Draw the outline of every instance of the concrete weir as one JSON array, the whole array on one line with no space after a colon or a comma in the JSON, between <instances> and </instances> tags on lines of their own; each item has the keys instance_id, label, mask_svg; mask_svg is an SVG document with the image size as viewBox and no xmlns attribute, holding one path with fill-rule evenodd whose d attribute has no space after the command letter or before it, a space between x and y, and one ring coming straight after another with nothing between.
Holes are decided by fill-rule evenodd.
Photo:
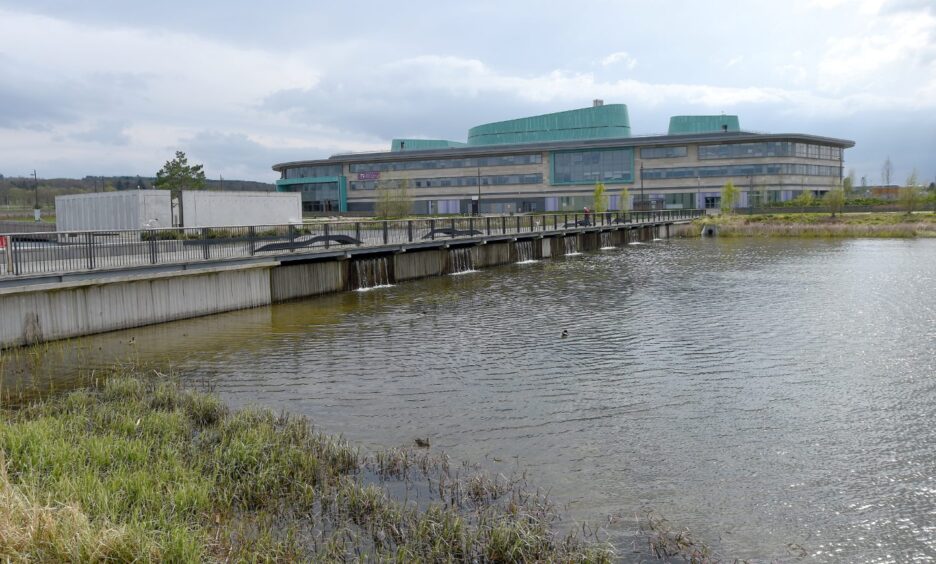
<instances>
[{"instance_id":1,"label":"concrete weir","mask_svg":"<svg viewBox=\"0 0 936 564\"><path fill-rule=\"evenodd\" d=\"M0 349L243 309L334 292L364 289L428 277L458 273L500 265L596 251L606 245L619 246L671 235L668 224L595 227L577 232L486 236L467 241L441 240L405 246L348 249L320 255L288 256L236 263L224 262L189 264L162 271L132 270L100 272L70 277L36 279L27 284L0 286Z\"/></svg>"}]
</instances>

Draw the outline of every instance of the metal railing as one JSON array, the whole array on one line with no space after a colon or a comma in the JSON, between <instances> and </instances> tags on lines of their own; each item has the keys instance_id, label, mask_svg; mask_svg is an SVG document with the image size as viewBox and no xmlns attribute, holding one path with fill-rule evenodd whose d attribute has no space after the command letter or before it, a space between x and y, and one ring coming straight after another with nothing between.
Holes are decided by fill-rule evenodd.
<instances>
[{"instance_id":1,"label":"metal railing","mask_svg":"<svg viewBox=\"0 0 936 564\"><path fill-rule=\"evenodd\" d=\"M659 210L653 211L435 218L379 221L348 221L306 224L128 230L16 233L0 233L0 279L11 277L60 274L260 257L279 257L312 254L365 247L374 248L440 241L457 241L490 237L562 232L690 220L703 215L704 210Z\"/></svg>"}]
</instances>

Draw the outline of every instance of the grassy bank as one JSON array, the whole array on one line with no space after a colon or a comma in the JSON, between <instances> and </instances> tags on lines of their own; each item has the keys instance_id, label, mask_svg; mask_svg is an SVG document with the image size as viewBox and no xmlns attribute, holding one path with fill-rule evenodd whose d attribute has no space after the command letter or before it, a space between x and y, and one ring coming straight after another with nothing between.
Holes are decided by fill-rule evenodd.
<instances>
[{"instance_id":1,"label":"grassy bank","mask_svg":"<svg viewBox=\"0 0 936 564\"><path fill-rule=\"evenodd\" d=\"M446 456L432 456L429 450L394 449L367 456L340 438L316 432L305 419L258 410L229 411L216 397L181 388L165 377L118 374L93 386L0 413L0 561L329 561L358 560L507 562L512 561L605 562L614 556L608 545L580 534L559 535L553 528L557 513L545 497L528 489L521 477L490 476L466 465L451 465Z\"/></svg>"},{"instance_id":2,"label":"grassy bank","mask_svg":"<svg viewBox=\"0 0 936 564\"><path fill-rule=\"evenodd\" d=\"M684 233L688 236L698 236L704 226L716 226L720 237L791 237L814 238L899 238L936 237L936 214L928 212L909 214L897 212L840 214L833 218L827 213L801 213L753 215L727 214L702 218L693 222L693 228Z\"/></svg>"}]
</instances>

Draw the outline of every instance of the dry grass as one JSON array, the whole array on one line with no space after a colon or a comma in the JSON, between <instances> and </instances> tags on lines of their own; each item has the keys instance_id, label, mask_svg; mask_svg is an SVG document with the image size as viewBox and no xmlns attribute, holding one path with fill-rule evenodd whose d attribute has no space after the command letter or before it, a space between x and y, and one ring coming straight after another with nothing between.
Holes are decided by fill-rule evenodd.
<instances>
[{"instance_id":1,"label":"dry grass","mask_svg":"<svg viewBox=\"0 0 936 564\"><path fill-rule=\"evenodd\" d=\"M163 375L125 372L90 387L0 412L0 561L130 562L325 561L367 560L493 562L550 561L573 562L610 562L614 553L600 538L559 534L553 527L559 515L545 496L529 487L524 476L489 476L469 465L453 466L447 457L410 449L393 449L367 456L341 438L319 433L303 418L257 410L229 411L216 397L186 390Z\"/></svg>"},{"instance_id":2,"label":"dry grass","mask_svg":"<svg viewBox=\"0 0 936 564\"><path fill-rule=\"evenodd\" d=\"M936 237L936 214L930 213L905 214L896 213L874 213L844 214L832 219L829 214L814 213L792 214L748 215L733 214L708 217L693 222L691 229L682 232L687 236L698 236L704 226L717 226L719 237L783 237L806 238L903 238Z\"/></svg>"}]
</instances>

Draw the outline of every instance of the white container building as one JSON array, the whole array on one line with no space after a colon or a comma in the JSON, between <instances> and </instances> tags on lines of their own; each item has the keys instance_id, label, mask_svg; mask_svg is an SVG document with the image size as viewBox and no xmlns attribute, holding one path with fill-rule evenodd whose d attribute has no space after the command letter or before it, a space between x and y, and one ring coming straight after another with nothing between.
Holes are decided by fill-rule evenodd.
<instances>
[{"instance_id":1,"label":"white container building","mask_svg":"<svg viewBox=\"0 0 936 564\"><path fill-rule=\"evenodd\" d=\"M280 192L227 192L205 191L182 191L182 222L185 227L214 227L285 224L302 222L302 206L300 193Z\"/></svg>"},{"instance_id":2,"label":"white container building","mask_svg":"<svg viewBox=\"0 0 936 564\"><path fill-rule=\"evenodd\" d=\"M57 231L111 230L161 228L172 227L172 215L169 190L130 190L126 191L56 196L55 201Z\"/></svg>"}]
</instances>

